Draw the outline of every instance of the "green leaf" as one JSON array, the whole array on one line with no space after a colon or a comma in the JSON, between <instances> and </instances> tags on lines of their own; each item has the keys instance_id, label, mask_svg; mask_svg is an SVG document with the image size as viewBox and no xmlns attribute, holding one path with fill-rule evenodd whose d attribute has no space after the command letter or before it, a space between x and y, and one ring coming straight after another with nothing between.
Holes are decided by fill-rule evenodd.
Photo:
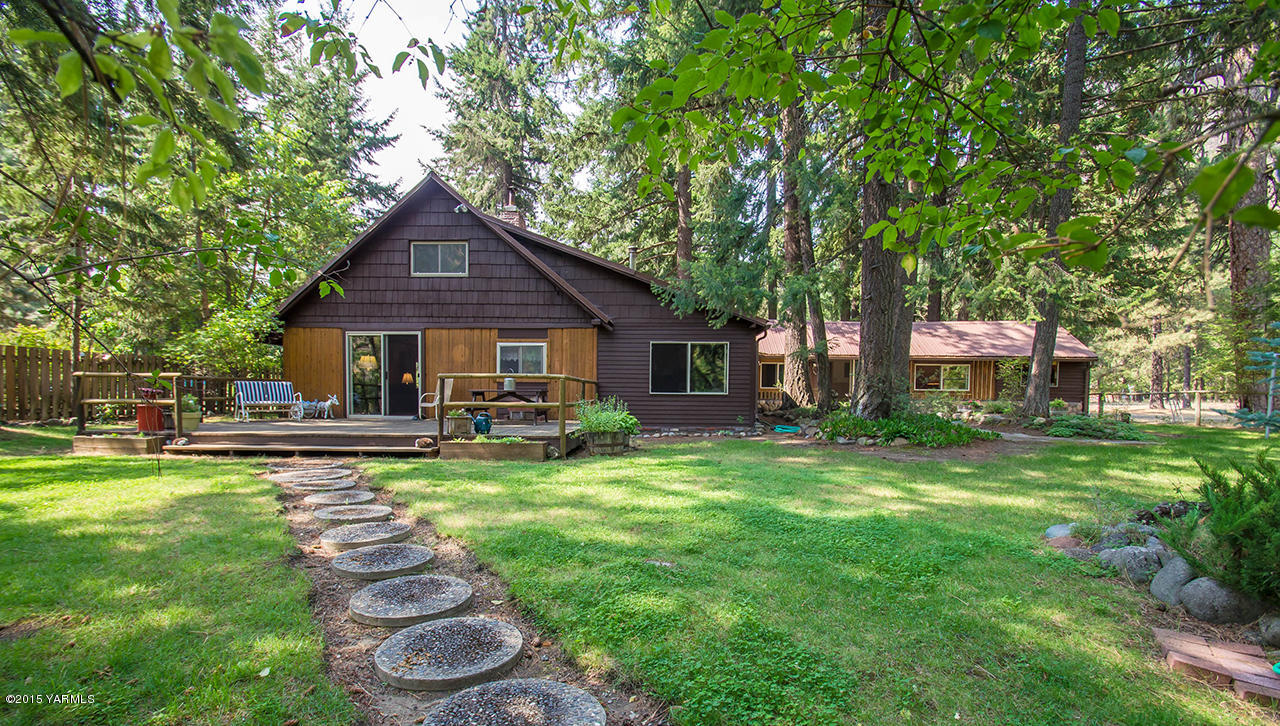
<instances>
[{"instance_id":1,"label":"green leaf","mask_svg":"<svg viewBox=\"0 0 1280 726\"><path fill-rule=\"evenodd\" d=\"M1086 34L1089 37L1096 35L1098 27L1098 22L1094 17L1087 15L1080 16L1080 18Z\"/></svg>"},{"instance_id":2,"label":"green leaf","mask_svg":"<svg viewBox=\"0 0 1280 726\"><path fill-rule=\"evenodd\" d=\"M163 37L158 36L150 42L147 57L147 64L156 77L162 80L168 80L172 74L173 62L170 47Z\"/></svg>"},{"instance_id":3,"label":"green leaf","mask_svg":"<svg viewBox=\"0 0 1280 726\"><path fill-rule=\"evenodd\" d=\"M59 87L62 98L69 97L81 88L83 81L83 67L79 54L72 50L64 53L59 57L55 80Z\"/></svg>"},{"instance_id":4,"label":"green leaf","mask_svg":"<svg viewBox=\"0 0 1280 726\"><path fill-rule=\"evenodd\" d=\"M160 119L148 114L137 114L124 120L124 123L129 125L144 126L154 125L160 123Z\"/></svg>"},{"instance_id":5,"label":"green leaf","mask_svg":"<svg viewBox=\"0 0 1280 726\"><path fill-rule=\"evenodd\" d=\"M10 40L16 44L23 45L44 42L66 45L67 43L65 36L58 32L50 31L40 31L29 28L22 27L11 29L8 33Z\"/></svg>"},{"instance_id":6,"label":"green leaf","mask_svg":"<svg viewBox=\"0 0 1280 726\"><path fill-rule=\"evenodd\" d=\"M854 15L852 11L846 8L836 15L831 22L831 30L834 37L840 41L845 41L849 38L854 20Z\"/></svg>"},{"instance_id":7,"label":"green leaf","mask_svg":"<svg viewBox=\"0 0 1280 726\"><path fill-rule=\"evenodd\" d=\"M168 25L175 29L181 26L181 23L178 11L178 0L157 0L156 4L158 9Z\"/></svg>"},{"instance_id":8,"label":"green leaf","mask_svg":"<svg viewBox=\"0 0 1280 726\"><path fill-rule=\"evenodd\" d=\"M612 115L610 121L611 126L615 132L620 131L625 124L641 116L641 112L630 106L624 106L617 109Z\"/></svg>"},{"instance_id":9,"label":"green leaf","mask_svg":"<svg viewBox=\"0 0 1280 726\"><path fill-rule=\"evenodd\" d=\"M393 72L399 72L404 63L411 57L411 53L408 51L402 51L395 57L392 68L393 68Z\"/></svg>"},{"instance_id":10,"label":"green leaf","mask_svg":"<svg viewBox=\"0 0 1280 726\"><path fill-rule=\"evenodd\" d=\"M714 13L715 20L722 26L729 27L736 25L736 19L729 13L718 8Z\"/></svg>"},{"instance_id":11,"label":"green leaf","mask_svg":"<svg viewBox=\"0 0 1280 726\"><path fill-rule=\"evenodd\" d=\"M415 59L418 76L421 84L424 89L426 89L428 85L430 77L430 71L428 65L421 59Z\"/></svg>"},{"instance_id":12,"label":"green leaf","mask_svg":"<svg viewBox=\"0 0 1280 726\"><path fill-rule=\"evenodd\" d=\"M1098 22L1104 31L1114 38L1117 37L1120 25L1120 18L1118 14L1115 10L1108 8L1104 8L1098 11Z\"/></svg>"},{"instance_id":13,"label":"green leaf","mask_svg":"<svg viewBox=\"0 0 1280 726\"><path fill-rule=\"evenodd\" d=\"M911 253L905 253L901 258L900 262L907 275L911 275L916 269L918 260L915 254Z\"/></svg>"},{"instance_id":14,"label":"green leaf","mask_svg":"<svg viewBox=\"0 0 1280 726\"><path fill-rule=\"evenodd\" d=\"M215 121L227 129L234 130L239 128L241 119L238 113L227 106L211 98L207 97L204 100L204 104L210 115Z\"/></svg>"},{"instance_id":15,"label":"green leaf","mask_svg":"<svg viewBox=\"0 0 1280 726\"><path fill-rule=\"evenodd\" d=\"M1264 205L1259 204L1241 208L1232 215L1233 220L1249 226L1262 227L1273 230L1280 229L1280 213Z\"/></svg>"},{"instance_id":16,"label":"green leaf","mask_svg":"<svg viewBox=\"0 0 1280 726\"><path fill-rule=\"evenodd\" d=\"M180 177L175 177L172 181L170 191L170 197L173 202L179 209L185 213L190 211L192 207L192 196L191 191L185 180Z\"/></svg>"},{"instance_id":17,"label":"green leaf","mask_svg":"<svg viewBox=\"0 0 1280 726\"><path fill-rule=\"evenodd\" d=\"M443 73L446 65L446 56L433 41L430 45L430 50L436 66L437 73Z\"/></svg>"},{"instance_id":18,"label":"green leaf","mask_svg":"<svg viewBox=\"0 0 1280 726\"><path fill-rule=\"evenodd\" d=\"M173 132L167 128L161 130L156 136L153 142L150 155L151 163L155 165L160 165L165 164L172 155L175 149L175 138Z\"/></svg>"},{"instance_id":19,"label":"green leaf","mask_svg":"<svg viewBox=\"0 0 1280 726\"><path fill-rule=\"evenodd\" d=\"M1255 177L1254 171L1247 164L1242 165L1238 173L1228 181L1227 177L1235 167L1239 155L1233 154L1218 162L1201 170L1191 183L1189 188L1197 193L1201 207L1205 208L1217 194L1217 200L1207 213L1216 217L1222 216L1234 207L1253 185Z\"/></svg>"},{"instance_id":20,"label":"green leaf","mask_svg":"<svg viewBox=\"0 0 1280 726\"><path fill-rule=\"evenodd\" d=\"M1121 192L1127 192L1132 185L1136 177L1136 170L1133 164L1126 159L1119 159L1110 169L1110 173L1112 181Z\"/></svg>"},{"instance_id":21,"label":"green leaf","mask_svg":"<svg viewBox=\"0 0 1280 726\"><path fill-rule=\"evenodd\" d=\"M1005 27L1004 23L998 20L992 19L978 25L975 31L979 37L992 41L996 41L1000 40L1003 34Z\"/></svg>"}]
</instances>

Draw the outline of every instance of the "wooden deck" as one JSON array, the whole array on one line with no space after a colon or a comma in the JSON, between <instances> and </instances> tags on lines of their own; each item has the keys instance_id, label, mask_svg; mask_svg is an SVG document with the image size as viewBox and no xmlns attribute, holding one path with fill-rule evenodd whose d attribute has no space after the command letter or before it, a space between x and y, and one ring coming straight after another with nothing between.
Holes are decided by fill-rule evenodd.
<instances>
[{"instance_id":1,"label":"wooden deck","mask_svg":"<svg viewBox=\"0 0 1280 726\"><path fill-rule=\"evenodd\" d=\"M165 446L165 452L177 454L316 454L323 453L378 456L435 456L436 447L420 448L414 443L422 437L437 439L437 421L400 418L382 418L360 419L344 418L340 419L310 419L302 421L268 419L245 422L209 422L201 424L197 430L186 435L189 442L186 446ZM558 422L538 423L496 420L489 435L494 437L517 436L558 446ZM569 447L570 453L580 445L580 438L572 434ZM575 421L566 423L570 432L577 428Z\"/></svg>"}]
</instances>

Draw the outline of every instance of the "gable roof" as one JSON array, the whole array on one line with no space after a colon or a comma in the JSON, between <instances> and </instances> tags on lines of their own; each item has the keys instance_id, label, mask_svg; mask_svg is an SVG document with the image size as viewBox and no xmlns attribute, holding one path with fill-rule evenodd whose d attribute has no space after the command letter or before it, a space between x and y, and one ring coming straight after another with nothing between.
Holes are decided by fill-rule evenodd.
<instances>
[{"instance_id":1,"label":"gable roof","mask_svg":"<svg viewBox=\"0 0 1280 726\"><path fill-rule=\"evenodd\" d=\"M912 358L935 359L992 359L1030 357L1035 325L1014 321L947 321L943 322L913 322L910 352ZM831 357L854 358L859 357L860 321L827 321L828 353ZM1055 346L1054 359L1070 361L1096 361L1098 356L1064 328L1059 327ZM759 355L780 357L785 355L785 328L779 325L771 328L759 345ZM810 345L814 341L810 330Z\"/></svg>"},{"instance_id":2,"label":"gable roof","mask_svg":"<svg viewBox=\"0 0 1280 726\"><path fill-rule=\"evenodd\" d=\"M366 241L390 221L395 214L433 185L443 190L555 286L591 316L593 323L612 329L613 321L607 314L527 248L521 240L542 245L628 278L653 286L666 285L665 281L501 220L478 210L432 170L424 178L351 242L334 256L277 307L276 315L281 316L299 302L307 291L314 289L318 282L345 261ZM730 315L762 329L768 327L768 320L735 313Z\"/></svg>"}]
</instances>

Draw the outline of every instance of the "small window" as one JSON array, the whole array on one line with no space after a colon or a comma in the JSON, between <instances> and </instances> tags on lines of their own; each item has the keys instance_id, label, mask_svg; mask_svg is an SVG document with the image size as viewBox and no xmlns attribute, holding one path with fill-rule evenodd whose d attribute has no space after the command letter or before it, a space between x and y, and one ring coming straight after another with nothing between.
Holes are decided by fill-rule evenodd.
<instances>
[{"instance_id":1,"label":"small window","mask_svg":"<svg viewBox=\"0 0 1280 726\"><path fill-rule=\"evenodd\" d=\"M917 364L914 368L914 391L970 391L970 364L953 364L949 365L931 364Z\"/></svg>"},{"instance_id":2,"label":"small window","mask_svg":"<svg viewBox=\"0 0 1280 726\"><path fill-rule=\"evenodd\" d=\"M468 242L413 242L411 246L411 274L415 276L468 276Z\"/></svg>"},{"instance_id":3,"label":"small window","mask_svg":"<svg viewBox=\"0 0 1280 726\"><path fill-rule=\"evenodd\" d=\"M1051 368L1051 377L1050 386L1054 388L1058 387L1059 383L1059 362L1053 361ZM1022 378L1023 388L1029 385L1031 365L1029 361L1022 366L1023 377Z\"/></svg>"},{"instance_id":4,"label":"small window","mask_svg":"<svg viewBox=\"0 0 1280 726\"><path fill-rule=\"evenodd\" d=\"M651 346L650 375L650 392L669 394L724 394L728 392L727 343L663 343L653 342Z\"/></svg>"},{"instance_id":5,"label":"small window","mask_svg":"<svg viewBox=\"0 0 1280 726\"><path fill-rule=\"evenodd\" d=\"M498 372L504 374L512 373L517 374L546 374L546 343L503 343L499 342L497 347L498 361Z\"/></svg>"},{"instance_id":6,"label":"small window","mask_svg":"<svg viewBox=\"0 0 1280 726\"><path fill-rule=\"evenodd\" d=\"M760 363L760 386L762 389L775 388L781 388L783 384L784 372L784 363Z\"/></svg>"}]
</instances>

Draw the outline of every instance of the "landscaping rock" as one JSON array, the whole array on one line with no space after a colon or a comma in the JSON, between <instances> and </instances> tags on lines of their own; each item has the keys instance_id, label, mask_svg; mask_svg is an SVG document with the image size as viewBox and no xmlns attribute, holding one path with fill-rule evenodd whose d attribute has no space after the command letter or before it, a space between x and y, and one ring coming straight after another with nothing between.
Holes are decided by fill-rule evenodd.
<instances>
[{"instance_id":1,"label":"landscaping rock","mask_svg":"<svg viewBox=\"0 0 1280 726\"><path fill-rule=\"evenodd\" d=\"M411 535L412 528L409 524L398 522L372 522L368 523L353 524L336 527L321 533L320 542L324 549L330 551L343 551L376 545L403 541Z\"/></svg>"},{"instance_id":2,"label":"landscaping rock","mask_svg":"<svg viewBox=\"0 0 1280 726\"><path fill-rule=\"evenodd\" d=\"M1073 547L1062 550L1063 554L1073 559L1085 562L1096 559L1097 555L1088 549L1077 547Z\"/></svg>"},{"instance_id":3,"label":"landscaping rock","mask_svg":"<svg viewBox=\"0 0 1280 726\"><path fill-rule=\"evenodd\" d=\"M303 499L304 503L315 506L321 505L328 506L339 505L360 504L375 500L375 496L372 492L364 491L347 490L318 493L310 495Z\"/></svg>"},{"instance_id":4,"label":"landscaping rock","mask_svg":"<svg viewBox=\"0 0 1280 726\"><path fill-rule=\"evenodd\" d=\"M1061 550L1072 548L1080 548L1081 542L1078 538L1067 536L1050 538L1046 541L1049 545Z\"/></svg>"},{"instance_id":5,"label":"landscaping rock","mask_svg":"<svg viewBox=\"0 0 1280 726\"><path fill-rule=\"evenodd\" d=\"M318 481L344 479L350 478L353 473L351 469L331 468L322 468L318 469L306 469L285 471L269 475L268 479L275 482L284 484L318 482Z\"/></svg>"},{"instance_id":6,"label":"landscaping rock","mask_svg":"<svg viewBox=\"0 0 1280 726\"><path fill-rule=\"evenodd\" d=\"M991 424L999 424L1007 421L1006 417L1002 415L992 413L994 414L986 414L984 418L984 423Z\"/></svg>"},{"instance_id":7,"label":"landscaping rock","mask_svg":"<svg viewBox=\"0 0 1280 726\"><path fill-rule=\"evenodd\" d=\"M1090 550L1095 553L1100 553L1107 550L1117 549L1129 546L1130 542L1126 534L1119 532L1112 532L1103 536L1097 543L1090 547Z\"/></svg>"},{"instance_id":8,"label":"landscaping rock","mask_svg":"<svg viewBox=\"0 0 1280 726\"><path fill-rule=\"evenodd\" d=\"M848 444L853 443L853 440L849 438L841 436L836 437L836 444Z\"/></svg>"},{"instance_id":9,"label":"landscaping rock","mask_svg":"<svg viewBox=\"0 0 1280 726\"><path fill-rule=\"evenodd\" d=\"M267 462L266 467L276 472L291 471L309 469L338 468L343 466L343 462L333 459L311 458L286 459Z\"/></svg>"},{"instance_id":10,"label":"landscaping rock","mask_svg":"<svg viewBox=\"0 0 1280 726\"><path fill-rule=\"evenodd\" d=\"M364 624L387 627L402 627L430 620L453 616L465 611L472 602L473 590L470 584L458 578L440 575L410 575L383 580L367 586L353 595L349 602L349 615L351 619Z\"/></svg>"},{"instance_id":11,"label":"landscaping rock","mask_svg":"<svg viewBox=\"0 0 1280 726\"><path fill-rule=\"evenodd\" d=\"M1035 417L1030 423L1031 428L1042 428L1048 424L1048 419L1044 417Z\"/></svg>"},{"instance_id":12,"label":"landscaping rock","mask_svg":"<svg viewBox=\"0 0 1280 726\"><path fill-rule=\"evenodd\" d=\"M313 513L314 517L329 526L370 522L384 521L392 518L392 511L390 507L383 505L370 505L366 504L329 507L317 510Z\"/></svg>"},{"instance_id":13,"label":"landscaping rock","mask_svg":"<svg viewBox=\"0 0 1280 726\"><path fill-rule=\"evenodd\" d=\"M486 726L606 726L606 712L596 699L587 692L564 683L541 679L511 679L488 683L472 687L440 701L422 721L423 726L456 726L460 724L474 724Z\"/></svg>"},{"instance_id":14,"label":"landscaping rock","mask_svg":"<svg viewBox=\"0 0 1280 726\"><path fill-rule=\"evenodd\" d=\"M1072 530L1077 525L1073 523L1053 525L1047 528L1043 536L1047 539L1051 539L1071 536Z\"/></svg>"},{"instance_id":15,"label":"landscaping rock","mask_svg":"<svg viewBox=\"0 0 1280 726\"><path fill-rule=\"evenodd\" d=\"M353 489L357 485L356 481L348 479L340 479L336 480L329 480L306 483L292 483L285 485L290 488L302 491L333 491Z\"/></svg>"},{"instance_id":16,"label":"landscaping rock","mask_svg":"<svg viewBox=\"0 0 1280 726\"><path fill-rule=\"evenodd\" d=\"M333 570L343 576L365 580L381 580L420 572L428 566L434 558L434 554L429 547L403 543L377 545L350 550L336 556L331 563Z\"/></svg>"},{"instance_id":17,"label":"landscaping rock","mask_svg":"<svg viewBox=\"0 0 1280 726\"><path fill-rule=\"evenodd\" d=\"M1260 602L1224 586L1209 577L1200 577L1187 583L1179 593L1182 604L1192 616L1210 623L1246 623L1252 621L1264 612L1264 606Z\"/></svg>"},{"instance_id":18,"label":"landscaping rock","mask_svg":"<svg viewBox=\"0 0 1280 726\"><path fill-rule=\"evenodd\" d=\"M893 439L890 445L896 447L905 446L909 444L909 440L903 437L898 437Z\"/></svg>"},{"instance_id":19,"label":"landscaping rock","mask_svg":"<svg viewBox=\"0 0 1280 726\"><path fill-rule=\"evenodd\" d=\"M1151 581L1150 590L1153 596L1169 605L1174 606L1181 604L1180 592L1185 584L1196 578L1194 571L1182 557L1174 555L1156 574Z\"/></svg>"},{"instance_id":20,"label":"landscaping rock","mask_svg":"<svg viewBox=\"0 0 1280 726\"><path fill-rule=\"evenodd\" d=\"M876 439L869 437L864 436L857 439L857 444L860 446L871 446L876 443Z\"/></svg>"},{"instance_id":21,"label":"landscaping rock","mask_svg":"<svg viewBox=\"0 0 1280 726\"><path fill-rule=\"evenodd\" d=\"M1148 583L1160 568L1159 558L1156 552L1144 547L1130 546L1107 550L1099 553L1099 559L1102 563L1117 569L1122 576L1134 583Z\"/></svg>"},{"instance_id":22,"label":"landscaping rock","mask_svg":"<svg viewBox=\"0 0 1280 726\"><path fill-rule=\"evenodd\" d=\"M1259 622L1259 627L1263 643L1268 646L1273 647L1280 647L1280 614L1273 613L1263 616Z\"/></svg>"},{"instance_id":23,"label":"landscaping rock","mask_svg":"<svg viewBox=\"0 0 1280 726\"><path fill-rule=\"evenodd\" d=\"M392 635L378 647L374 655L375 670L379 678L389 684L411 690L443 691L461 688L498 677L513 667L519 659L523 648L523 638L515 626L491 618L463 617L430 621L409 627Z\"/></svg>"},{"instance_id":24,"label":"landscaping rock","mask_svg":"<svg viewBox=\"0 0 1280 726\"><path fill-rule=\"evenodd\" d=\"M1158 530L1153 526L1136 522L1127 522L1113 529L1117 531L1128 533L1133 533L1141 535L1152 536L1157 534Z\"/></svg>"}]
</instances>

